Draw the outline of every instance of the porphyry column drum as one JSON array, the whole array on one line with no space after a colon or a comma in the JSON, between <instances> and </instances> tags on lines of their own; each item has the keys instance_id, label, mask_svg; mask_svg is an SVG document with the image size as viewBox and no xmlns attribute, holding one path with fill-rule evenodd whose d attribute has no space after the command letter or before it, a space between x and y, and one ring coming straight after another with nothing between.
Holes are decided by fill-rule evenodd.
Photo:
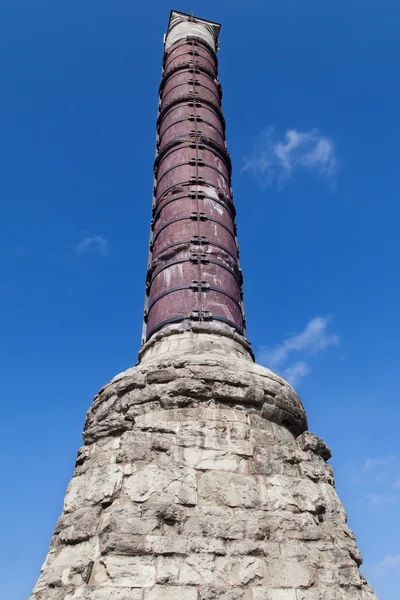
<instances>
[{"instance_id":1,"label":"porphyry column drum","mask_svg":"<svg viewBox=\"0 0 400 600\"><path fill-rule=\"evenodd\" d=\"M221 107L221 86L218 79L217 59L215 49L215 34L220 27L215 24L210 42L195 30L165 46L157 126L157 154L155 162L155 179L150 260L147 276L148 301L146 306L147 338L167 325L184 321L208 321L227 324L244 335L244 322L242 299L242 274L239 266L234 207L231 186L231 163L225 141L225 123ZM170 32L181 24L172 18Z\"/></svg>"},{"instance_id":2,"label":"porphyry column drum","mask_svg":"<svg viewBox=\"0 0 400 600\"><path fill-rule=\"evenodd\" d=\"M98 392L88 413L84 430L84 440L42 571L30 600L377 600L375 595L359 571L361 557L341 503L335 491L329 449L323 441L307 430L306 412L297 394L280 376L255 363L245 334L241 301L241 274L237 258L229 158L226 151L215 53L220 25L172 11L166 38L158 128L153 227L147 286L147 330L137 365L120 374Z\"/></svg>"}]
</instances>

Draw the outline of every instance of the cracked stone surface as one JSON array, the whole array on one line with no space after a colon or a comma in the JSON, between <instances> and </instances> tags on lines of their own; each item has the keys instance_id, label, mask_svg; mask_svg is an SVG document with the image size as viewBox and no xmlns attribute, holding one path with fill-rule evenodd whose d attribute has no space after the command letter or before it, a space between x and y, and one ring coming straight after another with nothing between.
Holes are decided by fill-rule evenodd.
<instances>
[{"instance_id":1,"label":"cracked stone surface","mask_svg":"<svg viewBox=\"0 0 400 600\"><path fill-rule=\"evenodd\" d=\"M96 397L88 413L84 431L84 444L78 453L75 472L67 490L63 512L58 521L42 571L31 596L32 600L377 600L375 595L359 571L361 557L353 534L346 524L346 513L336 493L327 444L308 430L304 409L294 390L277 375L241 356L225 358L208 352L171 352L169 358L151 358L115 377Z\"/></svg>"}]
</instances>

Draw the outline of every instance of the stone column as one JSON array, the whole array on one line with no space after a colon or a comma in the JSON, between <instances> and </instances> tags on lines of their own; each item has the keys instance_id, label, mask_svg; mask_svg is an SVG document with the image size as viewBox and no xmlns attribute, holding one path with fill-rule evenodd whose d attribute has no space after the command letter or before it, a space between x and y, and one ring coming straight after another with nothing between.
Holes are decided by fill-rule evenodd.
<instances>
[{"instance_id":1,"label":"stone column","mask_svg":"<svg viewBox=\"0 0 400 600\"><path fill-rule=\"evenodd\" d=\"M377 600L375 595L359 571L361 557L343 507L335 491L332 470L327 462L331 451L321 439L309 431L302 402L289 384L270 370L254 363L243 327L242 315L229 300L224 304L221 291L210 318L194 318L192 300L203 302L203 311L209 298L185 287L186 296L166 305L167 323L160 312L153 318L152 329L140 352L138 365L120 374L98 392L86 418L84 440L42 571L30 600ZM173 11L165 42L167 51L194 36L207 51L215 51L218 25ZM231 198L215 196L204 202L206 217L221 200L222 217L233 223ZM237 255L229 259L222 248L222 255L207 257L225 264L213 266L238 274ZM180 301L192 310L181 319L176 309ZM169 267L167 262L150 265L150 281L154 281L154 268ZM193 266L185 247L179 257ZM237 276L229 280L236 290L240 289ZM205 181L205 195L215 188ZM156 193L155 212L162 202ZM185 211L191 197L183 199ZM218 275L205 269L206 276Z\"/></svg>"}]
</instances>

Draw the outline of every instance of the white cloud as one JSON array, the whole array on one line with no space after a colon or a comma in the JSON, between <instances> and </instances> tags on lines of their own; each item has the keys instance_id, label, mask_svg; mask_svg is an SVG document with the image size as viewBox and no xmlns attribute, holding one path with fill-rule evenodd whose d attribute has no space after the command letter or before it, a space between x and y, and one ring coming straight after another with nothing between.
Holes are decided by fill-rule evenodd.
<instances>
[{"instance_id":1,"label":"white cloud","mask_svg":"<svg viewBox=\"0 0 400 600\"><path fill-rule=\"evenodd\" d=\"M371 504L376 505L382 505L396 503L400 500L397 496L386 494L378 494L370 493L372 494L367 494L366 498Z\"/></svg>"},{"instance_id":2,"label":"white cloud","mask_svg":"<svg viewBox=\"0 0 400 600\"><path fill-rule=\"evenodd\" d=\"M363 467L366 472L376 468L380 466L384 466L390 463L394 458L391 454L390 456L387 456L379 458L370 458L365 461Z\"/></svg>"},{"instance_id":3,"label":"white cloud","mask_svg":"<svg viewBox=\"0 0 400 600\"><path fill-rule=\"evenodd\" d=\"M79 255L87 254L91 252L97 252L103 256L108 256L109 254L108 242L105 238L99 235L96 235L87 237L80 242L75 246L75 252Z\"/></svg>"},{"instance_id":4,"label":"white cloud","mask_svg":"<svg viewBox=\"0 0 400 600\"><path fill-rule=\"evenodd\" d=\"M291 366L285 369L283 373L284 378L290 385L295 386L298 382L300 378L308 374L311 370L308 364L304 361L298 361Z\"/></svg>"},{"instance_id":5,"label":"white cloud","mask_svg":"<svg viewBox=\"0 0 400 600\"><path fill-rule=\"evenodd\" d=\"M394 554L396 555L387 554L382 561L376 564L370 568L371 572L378 576L383 576L392 569L396 568L396 572L399 572L397 568L400 566L400 554Z\"/></svg>"},{"instance_id":6,"label":"white cloud","mask_svg":"<svg viewBox=\"0 0 400 600\"><path fill-rule=\"evenodd\" d=\"M339 338L336 334L327 332L330 317L316 317L309 322L301 333L287 338L273 348L262 347L258 355L259 361L271 367L274 367L285 362L292 353L305 352L309 354L314 354L323 350L329 346L339 344Z\"/></svg>"},{"instance_id":7,"label":"white cloud","mask_svg":"<svg viewBox=\"0 0 400 600\"><path fill-rule=\"evenodd\" d=\"M309 362L303 359L322 351L327 347L339 344L339 337L335 334L328 331L328 326L330 321L330 317L316 317L309 322L301 333L286 338L282 342L271 348L262 346L256 354L258 362L272 369L277 369L288 382L292 385L296 385L301 378L310 373L311 369ZM296 354L299 356L300 360L292 361Z\"/></svg>"},{"instance_id":8,"label":"white cloud","mask_svg":"<svg viewBox=\"0 0 400 600\"><path fill-rule=\"evenodd\" d=\"M338 167L338 161L333 140L323 134L317 129L312 129L304 132L293 129L286 130L283 138L279 138L274 128L270 128L262 132L254 150L244 161L242 171L246 171L257 178L261 185L276 185L280 190L294 173L304 171L316 175L321 178L332 182Z\"/></svg>"},{"instance_id":9,"label":"white cloud","mask_svg":"<svg viewBox=\"0 0 400 600\"><path fill-rule=\"evenodd\" d=\"M394 555L390 555L389 553L380 564L383 566L391 567L396 566L400 566L400 554Z\"/></svg>"},{"instance_id":10,"label":"white cloud","mask_svg":"<svg viewBox=\"0 0 400 600\"><path fill-rule=\"evenodd\" d=\"M387 554L382 561L370 566L366 565L364 567L367 572L368 579L372 580L374 579L379 580L383 579L389 586L386 591L388 592L387 598L398 598L398 587L400 583L399 574L400 576L400 554Z\"/></svg>"}]
</instances>

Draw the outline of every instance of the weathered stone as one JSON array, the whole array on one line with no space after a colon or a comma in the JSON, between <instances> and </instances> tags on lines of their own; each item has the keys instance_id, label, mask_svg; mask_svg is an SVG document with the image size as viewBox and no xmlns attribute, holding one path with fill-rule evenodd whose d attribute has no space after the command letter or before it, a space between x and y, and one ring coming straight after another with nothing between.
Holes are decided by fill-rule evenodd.
<instances>
[{"instance_id":1,"label":"weathered stone","mask_svg":"<svg viewBox=\"0 0 400 600\"><path fill-rule=\"evenodd\" d=\"M130 502L128 498L125 503L110 506L107 510L103 511L100 521L100 525L99 530L100 534L107 533L114 533L134 535L144 535L153 533L159 530L159 520L153 515L141 515L141 504L137 504Z\"/></svg>"},{"instance_id":2,"label":"weathered stone","mask_svg":"<svg viewBox=\"0 0 400 600\"><path fill-rule=\"evenodd\" d=\"M217 555L224 555L226 552L226 547L225 540L219 538L209 537L186 537L186 547L188 553L192 552L197 553L209 553Z\"/></svg>"},{"instance_id":3,"label":"weathered stone","mask_svg":"<svg viewBox=\"0 0 400 600\"><path fill-rule=\"evenodd\" d=\"M178 557L160 556L158 559L158 566L157 579L158 583L163 584L168 583L174 585L198 585L206 583L212 583L213 579L213 573L215 566L215 561L213 556L208 554L193 554L184 558Z\"/></svg>"},{"instance_id":4,"label":"weathered stone","mask_svg":"<svg viewBox=\"0 0 400 600\"><path fill-rule=\"evenodd\" d=\"M152 556L131 556L109 555L102 558L103 563L109 576L108 586L121 587L143 587L141 588L152 587L155 583L156 572L155 565L155 558Z\"/></svg>"},{"instance_id":5,"label":"weathered stone","mask_svg":"<svg viewBox=\"0 0 400 600\"><path fill-rule=\"evenodd\" d=\"M316 573L314 568L298 560L274 559L266 559L266 580L271 588L303 588L312 586L314 584Z\"/></svg>"},{"instance_id":6,"label":"weathered stone","mask_svg":"<svg viewBox=\"0 0 400 600\"><path fill-rule=\"evenodd\" d=\"M325 460L329 460L331 457L331 452L328 446L316 435L308 431L306 431L297 438L297 442L303 450L308 451L308 449Z\"/></svg>"},{"instance_id":7,"label":"weathered stone","mask_svg":"<svg viewBox=\"0 0 400 600\"><path fill-rule=\"evenodd\" d=\"M179 469L161 469L151 463L149 466L134 473L126 479L125 486L126 491L130 499L135 502L144 502L152 497L159 502L177 502L183 504L195 505L197 500L196 479L195 472L191 469L183 467Z\"/></svg>"},{"instance_id":8,"label":"weathered stone","mask_svg":"<svg viewBox=\"0 0 400 600\"><path fill-rule=\"evenodd\" d=\"M186 465L197 470L203 470L245 472L246 464L244 460L240 456L224 451L205 449L197 447L176 448L173 453L173 457L175 462Z\"/></svg>"},{"instance_id":9,"label":"weathered stone","mask_svg":"<svg viewBox=\"0 0 400 600\"><path fill-rule=\"evenodd\" d=\"M87 583L90 577L95 555L95 544L92 542L83 542L78 544L63 547L57 554L50 558L46 571L45 581L51 587L67 586L71 585L78 586L83 583ZM42 575L38 582L39 589L44 582L43 580L45 571Z\"/></svg>"},{"instance_id":10,"label":"weathered stone","mask_svg":"<svg viewBox=\"0 0 400 600\"><path fill-rule=\"evenodd\" d=\"M69 599L67 596L65 600L79 600L79 599L86 600L142 600L143 593L142 589L136 588L118 589L113 587L109 588L110 587L104 588L101 587L93 590L82 589L81 595L74 595Z\"/></svg>"},{"instance_id":11,"label":"weathered stone","mask_svg":"<svg viewBox=\"0 0 400 600\"><path fill-rule=\"evenodd\" d=\"M265 577L265 567L264 562L261 558L252 556L236 557L217 557L214 579L215 584L222 586L243 586L251 584L254 585Z\"/></svg>"},{"instance_id":12,"label":"weathered stone","mask_svg":"<svg viewBox=\"0 0 400 600\"><path fill-rule=\"evenodd\" d=\"M296 591L293 589L271 589L259 587L254 587L252 591L253 591L253 600L297 600Z\"/></svg>"},{"instance_id":13,"label":"weathered stone","mask_svg":"<svg viewBox=\"0 0 400 600\"><path fill-rule=\"evenodd\" d=\"M185 586L166 586L158 585L149 590L144 591L144 600L197 600L197 588L193 587Z\"/></svg>"},{"instance_id":14,"label":"weathered stone","mask_svg":"<svg viewBox=\"0 0 400 600\"><path fill-rule=\"evenodd\" d=\"M152 502L142 506L142 518L153 519L157 519L157 522L171 524L180 523L184 521L187 515L187 511L186 508L178 504L168 502Z\"/></svg>"},{"instance_id":15,"label":"weathered stone","mask_svg":"<svg viewBox=\"0 0 400 600\"><path fill-rule=\"evenodd\" d=\"M260 485L258 479L249 475L220 472L218 474L207 472L199 475L199 501L204 504L213 504L231 506L259 507L262 503Z\"/></svg>"},{"instance_id":16,"label":"weathered stone","mask_svg":"<svg viewBox=\"0 0 400 600\"><path fill-rule=\"evenodd\" d=\"M199 592L199 600L253 600L252 591L251 587L247 589L241 588L234 588L230 587L229 589L219 587L211 586L201 586Z\"/></svg>"},{"instance_id":17,"label":"weathered stone","mask_svg":"<svg viewBox=\"0 0 400 600\"><path fill-rule=\"evenodd\" d=\"M206 512L199 512L188 517L184 524L179 526L178 531L188 536L203 536L220 538L225 539L240 539L245 537L246 527L246 521L243 519L236 519L229 515L228 509L213 510Z\"/></svg>"},{"instance_id":18,"label":"weathered stone","mask_svg":"<svg viewBox=\"0 0 400 600\"><path fill-rule=\"evenodd\" d=\"M57 523L55 532L58 536L59 541L68 544L73 544L87 540L95 535L99 525L100 507L87 507L78 509L72 513L68 513L62 516Z\"/></svg>"},{"instance_id":19,"label":"weathered stone","mask_svg":"<svg viewBox=\"0 0 400 600\"><path fill-rule=\"evenodd\" d=\"M346 524L346 514L333 487L332 468L325 463L329 453L320 439L306 431L295 440L294 412L283 427L276 415L269 422L265 405L271 402L284 421L297 400L283 381L249 363L232 371L232 365L219 358L193 367L205 377L197 380L189 372L191 361L201 359L188 357L175 369L166 359L156 370L138 367L105 388L95 400L87 421L88 443L78 454L75 474L68 488L63 514L58 522L48 557L31 600L150 600L176 598L180 600L358 600L377 600L357 569L361 559L353 534ZM115 430L115 423L131 418L129 428ZM219 371L215 382L206 375L209 367ZM264 407L260 411L261 393Z\"/></svg>"},{"instance_id":20,"label":"weathered stone","mask_svg":"<svg viewBox=\"0 0 400 600\"><path fill-rule=\"evenodd\" d=\"M171 383L167 386L167 393L170 395L180 395L203 399L211 398L212 394L212 390L211 386L204 383L195 379L181 378Z\"/></svg>"},{"instance_id":21,"label":"weathered stone","mask_svg":"<svg viewBox=\"0 0 400 600\"><path fill-rule=\"evenodd\" d=\"M117 496L122 484L122 471L117 465L110 465L100 468L96 468L82 475L73 478L70 483L67 490L64 506L65 512L70 512L79 508L87 504L95 505L99 504L104 505L108 504Z\"/></svg>"},{"instance_id":22,"label":"weathered stone","mask_svg":"<svg viewBox=\"0 0 400 600\"><path fill-rule=\"evenodd\" d=\"M244 540L237 540L229 541L226 546L226 554L231 555L242 555L265 556L278 558L280 554L280 548L278 543L262 540L246 539Z\"/></svg>"},{"instance_id":23,"label":"weathered stone","mask_svg":"<svg viewBox=\"0 0 400 600\"><path fill-rule=\"evenodd\" d=\"M176 373L174 369L168 368L170 369L151 370L147 375L147 383L151 384L156 383L167 383L174 380L176 377Z\"/></svg>"}]
</instances>

